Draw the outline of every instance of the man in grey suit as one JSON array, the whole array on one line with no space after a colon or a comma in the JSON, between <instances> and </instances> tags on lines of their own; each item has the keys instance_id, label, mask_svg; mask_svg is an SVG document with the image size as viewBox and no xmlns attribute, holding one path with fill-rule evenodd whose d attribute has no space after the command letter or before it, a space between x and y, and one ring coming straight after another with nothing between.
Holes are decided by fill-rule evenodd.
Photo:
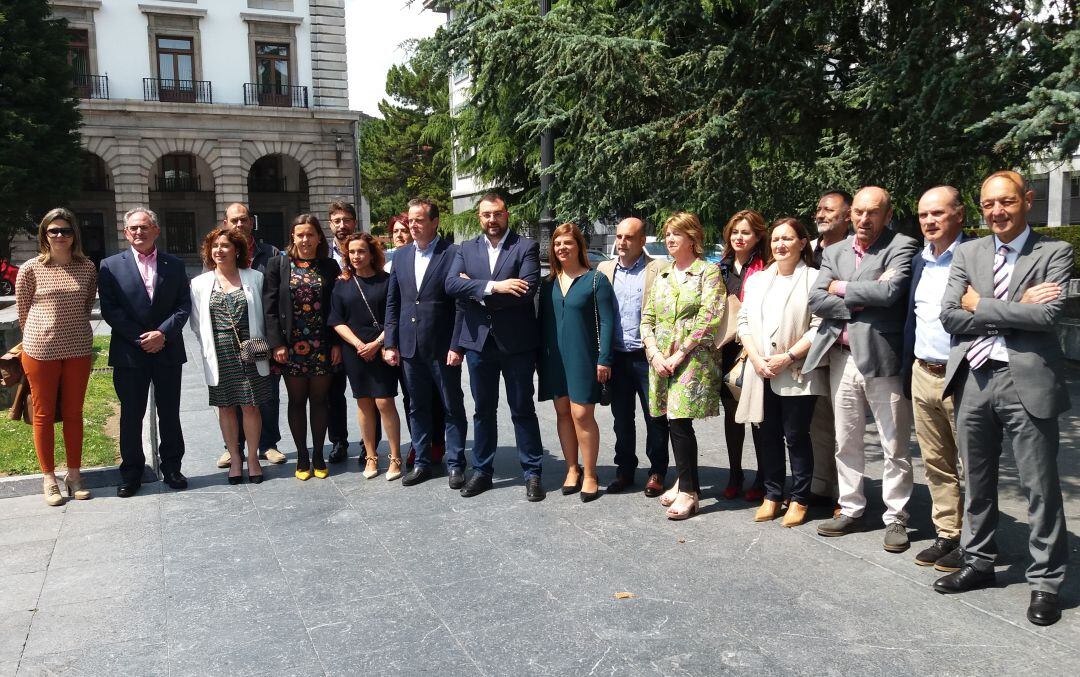
<instances>
[{"instance_id":1,"label":"man in grey suit","mask_svg":"<svg viewBox=\"0 0 1080 677\"><path fill-rule=\"evenodd\" d=\"M995 584L998 474L1003 432L1008 431L1021 483L1029 500L1029 549L1033 560L1025 573L1032 590L1026 618L1035 625L1051 625L1061 618L1057 593L1064 580L1068 556L1066 527L1057 464L1059 441L1058 415L1071 408L1064 378L1064 357L1053 329L1065 307L1061 291L1069 279L1073 265L1073 249L1067 243L1034 233L1025 221L1034 196L1019 173L1008 171L994 173L982 184L980 206L993 235L961 244L957 249L942 304L941 323L954 337L946 371L944 393L954 397L959 451L968 477L961 542L965 555L963 568L936 581L933 587L940 593L959 593Z\"/></svg>"},{"instance_id":2,"label":"man in grey suit","mask_svg":"<svg viewBox=\"0 0 1080 677\"><path fill-rule=\"evenodd\" d=\"M882 493L886 507L884 549L898 554L909 547L906 506L912 490L913 480L908 444L912 422L911 403L902 395L901 357L911 262L918 249L916 241L886 228L892 216L890 194L880 187L864 187L854 196L851 211L855 234L825 249L819 276L809 299L811 312L823 318L803 368L809 370L828 365L830 388L834 409L840 514L817 527L821 536L841 536L862 529L866 505L864 437L868 404L876 422L884 458Z\"/></svg>"}]
</instances>

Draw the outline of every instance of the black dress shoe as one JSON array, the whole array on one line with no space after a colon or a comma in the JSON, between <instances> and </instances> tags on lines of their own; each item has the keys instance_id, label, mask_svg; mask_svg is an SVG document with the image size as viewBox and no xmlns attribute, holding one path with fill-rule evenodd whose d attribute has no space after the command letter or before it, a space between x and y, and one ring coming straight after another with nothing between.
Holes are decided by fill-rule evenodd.
<instances>
[{"instance_id":1,"label":"black dress shoe","mask_svg":"<svg viewBox=\"0 0 1080 677\"><path fill-rule=\"evenodd\" d=\"M117 488L116 495L121 498L128 498L136 495L140 488L140 484L126 483L122 483Z\"/></svg>"},{"instance_id":2,"label":"black dress shoe","mask_svg":"<svg viewBox=\"0 0 1080 677\"><path fill-rule=\"evenodd\" d=\"M1061 614L1057 594L1041 591L1032 591L1026 617L1031 623L1041 626L1049 626L1060 620Z\"/></svg>"},{"instance_id":3,"label":"black dress shoe","mask_svg":"<svg viewBox=\"0 0 1080 677\"><path fill-rule=\"evenodd\" d=\"M944 594L955 594L994 586L996 582L996 576L993 570L986 572L980 571L971 564L965 564L960 570L942 577L935 581L933 588L938 592Z\"/></svg>"},{"instance_id":4,"label":"black dress shoe","mask_svg":"<svg viewBox=\"0 0 1080 677\"><path fill-rule=\"evenodd\" d=\"M541 484L541 479L538 477L531 477L526 480L526 497L529 502L538 502L544 500L546 493Z\"/></svg>"},{"instance_id":5,"label":"black dress shoe","mask_svg":"<svg viewBox=\"0 0 1080 677\"><path fill-rule=\"evenodd\" d=\"M455 490L459 490L465 485L465 475L463 471L459 469L450 469L448 475L448 480L449 488Z\"/></svg>"},{"instance_id":6,"label":"black dress shoe","mask_svg":"<svg viewBox=\"0 0 1080 677\"><path fill-rule=\"evenodd\" d=\"M949 539L937 537L932 545L918 553L915 558L915 563L920 566L932 566L939 560L959 548L959 541L955 539Z\"/></svg>"},{"instance_id":7,"label":"black dress shoe","mask_svg":"<svg viewBox=\"0 0 1080 677\"><path fill-rule=\"evenodd\" d=\"M615 478L607 487L607 493L620 493L632 487L633 485L633 475L617 473Z\"/></svg>"},{"instance_id":8,"label":"black dress shoe","mask_svg":"<svg viewBox=\"0 0 1080 677\"><path fill-rule=\"evenodd\" d=\"M333 445L331 452L328 457L328 461L333 464L337 464L346 461L348 456L348 444L343 442L338 442Z\"/></svg>"},{"instance_id":9,"label":"black dress shoe","mask_svg":"<svg viewBox=\"0 0 1080 677\"><path fill-rule=\"evenodd\" d=\"M432 474L427 466L416 466L400 480L404 486L412 486L423 482L431 478Z\"/></svg>"},{"instance_id":10,"label":"black dress shoe","mask_svg":"<svg viewBox=\"0 0 1080 677\"><path fill-rule=\"evenodd\" d=\"M461 497L474 497L492 488L492 477L481 473L474 473L460 490Z\"/></svg>"},{"instance_id":11,"label":"black dress shoe","mask_svg":"<svg viewBox=\"0 0 1080 677\"><path fill-rule=\"evenodd\" d=\"M188 488L188 479L179 471L174 471L176 472L164 473L163 482L171 488L175 490L182 490Z\"/></svg>"}]
</instances>

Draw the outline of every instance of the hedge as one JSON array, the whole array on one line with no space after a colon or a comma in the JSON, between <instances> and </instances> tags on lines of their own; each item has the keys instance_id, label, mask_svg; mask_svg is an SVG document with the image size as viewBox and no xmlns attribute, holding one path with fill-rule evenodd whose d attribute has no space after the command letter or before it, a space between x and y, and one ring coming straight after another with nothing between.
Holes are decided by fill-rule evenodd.
<instances>
[{"instance_id":1,"label":"hedge","mask_svg":"<svg viewBox=\"0 0 1080 677\"><path fill-rule=\"evenodd\" d=\"M1074 262L1073 277L1080 277L1080 223L1075 225L1050 227L1046 226L1033 228L1036 232L1068 242L1073 247L1074 255ZM981 237L992 234L989 229L979 228L977 229L966 229L966 234L970 237Z\"/></svg>"}]
</instances>

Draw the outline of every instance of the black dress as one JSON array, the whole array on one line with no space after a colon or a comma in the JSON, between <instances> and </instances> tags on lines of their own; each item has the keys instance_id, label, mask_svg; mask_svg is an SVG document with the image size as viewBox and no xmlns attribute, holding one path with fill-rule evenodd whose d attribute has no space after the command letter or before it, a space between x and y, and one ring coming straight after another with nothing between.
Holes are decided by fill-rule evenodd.
<instances>
[{"instance_id":1,"label":"black dress","mask_svg":"<svg viewBox=\"0 0 1080 677\"><path fill-rule=\"evenodd\" d=\"M348 326L357 337L366 343L373 341L381 334L385 313L389 274L379 270L374 276L366 278L355 276L346 281L340 281L335 285L332 295L331 311L328 324L331 328L343 324ZM396 397L399 369L384 363L379 353L372 362L367 362L357 355L355 348L344 343L342 347L343 362L354 398L387 398Z\"/></svg>"}]
</instances>

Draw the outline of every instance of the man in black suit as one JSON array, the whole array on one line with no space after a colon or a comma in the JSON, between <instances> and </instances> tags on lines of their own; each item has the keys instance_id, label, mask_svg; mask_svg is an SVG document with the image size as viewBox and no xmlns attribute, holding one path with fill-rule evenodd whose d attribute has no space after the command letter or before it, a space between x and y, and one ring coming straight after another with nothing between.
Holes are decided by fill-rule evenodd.
<instances>
[{"instance_id":1,"label":"man in black suit","mask_svg":"<svg viewBox=\"0 0 1080 677\"><path fill-rule=\"evenodd\" d=\"M474 423L473 473L461 490L463 497L475 496L491 488L497 442L497 422L500 373L504 381L521 465L526 483L526 499L532 502L543 500L545 493L541 485L542 443L535 409L533 380L540 334L534 302L539 283L539 246L534 240L520 236L508 228L509 217L504 198L489 192L478 201L478 213L483 234L461 244L445 282L447 291L465 306L459 344L465 350L475 408Z\"/></svg>"},{"instance_id":2,"label":"man in black suit","mask_svg":"<svg viewBox=\"0 0 1080 677\"><path fill-rule=\"evenodd\" d=\"M388 285L384 350L384 360L391 365L402 364L405 380L411 395L409 416L416 458L414 468L401 481L407 487L431 478L432 409L443 406L446 414L446 448L445 459L451 488L460 489L464 483L464 441L468 430L460 381L463 351L458 340L462 316L455 299L446 292L445 281L459 248L438 235L438 206L429 200L419 198L409 201L408 218L414 242L396 251Z\"/></svg>"},{"instance_id":3,"label":"man in black suit","mask_svg":"<svg viewBox=\"0 0 1080 677\"><path fill-rule=\"evenodd\" d=\"M184 444L179 415L182 365L187 361L182 334L191 307L189 281L182 260L158 250L155 242L160 233L156 215L147 208L137 207L125 213L125 236L132 248L101 261L98 289L102 316L112 329L109 363L113 368L114 387L121 404L120 425L121 481L116 494L125 498L135 495L140 487L145 461L142 444L142 423L147 404L150 385L154 386L160 438L158 453L164 482L173 489L186 489L187 481L181 471Z\"/></svg>"}]
</instances>

